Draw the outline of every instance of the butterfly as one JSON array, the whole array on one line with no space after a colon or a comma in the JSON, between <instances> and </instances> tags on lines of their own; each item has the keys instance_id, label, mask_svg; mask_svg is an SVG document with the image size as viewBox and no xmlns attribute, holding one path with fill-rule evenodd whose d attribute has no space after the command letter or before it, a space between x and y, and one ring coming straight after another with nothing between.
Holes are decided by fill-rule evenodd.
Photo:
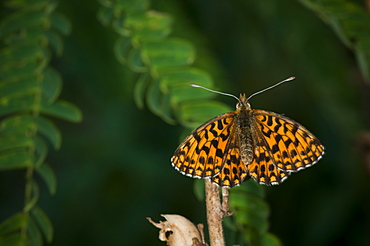
<instances>
[{"instance_id":1,"label":"butterfly","mask_svg":"<svg viewBox=\"0 0 370 246\"><path fill-rule=\"evenodd\" d=\"M291 77L275 85L253 94L248 99L244 93L238 98L233 95L215 91L196 85L191 85L221 94L235 97L238 101L235 111L222 114L206 122L193 131L178 147L171 159L172 165L181 173L190 177L204 179L208 178L221 187L232 187L237 186L251 177L260 184L269 185L277 185L281 183L292 173L297 172L313 165L321 159L324 153L324 147L319 140L313 134L300 124L285 116L275 113L263 110L252 109L249 102L251 97L280 84L295 79Z\"/></svg>"}]
</instances>

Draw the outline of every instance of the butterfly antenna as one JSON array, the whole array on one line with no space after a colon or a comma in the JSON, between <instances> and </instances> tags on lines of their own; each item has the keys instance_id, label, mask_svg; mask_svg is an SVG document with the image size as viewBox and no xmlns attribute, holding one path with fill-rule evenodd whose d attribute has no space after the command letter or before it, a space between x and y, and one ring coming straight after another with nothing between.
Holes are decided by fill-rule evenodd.
<instances>
[{"instance_id":1,"label":"butterfly antenna","mask_svg":"<svg viewBox=\"0 0 370 246\"><path fill-rule=\"evenodd\" d=\"M252 95L248 97L248 100L254 96L256 95L264 92L278 86L279 85L283 83L291 81L295 79L295 77L290 77L286 79L280 82L279 82L276 84L262 90L252 94Z\"/></svg>"},{"instance_id":2,"label":"butterfly antenna","mask_svg":"<svg viewBox=\"0 0 370 246\"><path fill-rule=\"evenodd\" d=\"M212 92L223 95L233 97L237 100L239 101L239 98L234 95L230 94L217 91L213 90L210 89L196 84L190 84L190 86L195 87L201 88L209 91Z\"/></svg>"}]
</instances>

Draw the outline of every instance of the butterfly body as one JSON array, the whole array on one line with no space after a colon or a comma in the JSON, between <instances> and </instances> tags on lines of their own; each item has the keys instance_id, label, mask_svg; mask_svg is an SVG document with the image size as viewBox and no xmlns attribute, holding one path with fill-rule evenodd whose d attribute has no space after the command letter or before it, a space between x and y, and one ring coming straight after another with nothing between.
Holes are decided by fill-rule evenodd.
<instances>
[{"instance_id":1,"label":"butterfly body","mask_svg":"<svg viewBox=\"0 0 370 246\"><path fill-rule=\"evenodd\" d=\"M181 173L191 177L200 178L209 178L215 183L223 187L235 187L251 177L258 183L268 185L277 185L284 181L291 173L299 171L316 163L324 153L324 147L317 138L300 124L282 115L262 110L253 110L245 94L241 94L234 112L225 113L208 121L193 131L176 150L171 160L174 167Z\"/></svg>"},{"instance_id":2,"label":"butterfly body","mask_svg":"<svg viewBox=\"0 0 370 246\"><path fill-rule=\"evenodd\" d=\"M236 134L238 137L241 156L242 161L249 164L253 159L253 141L252 134L253 126L252 115L253 113L245 94L241 94L236 109L235 117L236 119Z\"/></svg>"}]
</instances>

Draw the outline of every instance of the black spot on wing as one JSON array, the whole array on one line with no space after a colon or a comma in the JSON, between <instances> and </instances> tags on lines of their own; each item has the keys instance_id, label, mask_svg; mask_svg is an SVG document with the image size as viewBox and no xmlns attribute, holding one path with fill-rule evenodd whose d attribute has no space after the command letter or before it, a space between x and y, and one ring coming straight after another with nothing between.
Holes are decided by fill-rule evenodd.
<instances>
[{"instance_id":1,"label":"black spot on wing","mask_svg":"<svg viewBox=\"0 0 370 246\"><path fill-rule=\"evenodd\" d=\"M266 116L267 118L267 124L268 126L272 126L273 123L272 118L271 116Z\"/></svg>"},{"instance_id":2,"label":"black spot on wing","mask_svg":"<svg viewBox=\"0 0 370 246\"><path fill-rule=\"evenodd\" d=\"M216 156L222 158L223 158L224 155L221 149L217 149L216 152Z\"/></svg>"},{"instance_id":3,"label":"black spot on wing","mask_svg":"<svg viewBox=\"0 0 370 246\"><path fill-rule=\"evenodd\" d=\"M218 120L218 122L217 126L218 130L222 130L223 129L225 124L222 123L222 120Z\"/></svg>"}]
</instances>

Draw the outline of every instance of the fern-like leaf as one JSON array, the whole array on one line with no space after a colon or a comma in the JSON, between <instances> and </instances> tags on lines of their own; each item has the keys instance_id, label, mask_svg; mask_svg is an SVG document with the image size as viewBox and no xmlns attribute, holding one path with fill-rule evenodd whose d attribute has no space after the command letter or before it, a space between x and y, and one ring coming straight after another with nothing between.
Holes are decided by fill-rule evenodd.
<instances>
[{"instance_id":1,"label":"fern-like leaf","mask_svg":"<svg viewBox=\"0 0 370 246\"><path fill-rule=\"evenodd\" d=\"M55 194L56 186L56 178L51 168L44 163L48 152L48 146L59 149L61 142L61 135L59 131L47 116L54 116L74 122L81 121L81 113L78 108L70 103L57 99L61 90L61 77L49 64L53 52L60 56L63 46L61 35L69 33L70 27L68 20L54 11L56 7L56 1L23 1L11 0L6 2L7 7L14 9L10 15L1 20L0 27L0 39L3 44L0 54L0 114L1 118L0 127L0 171L20 169L24 170L26 174L25 191L25 200L23 211L15 214L0 225L0 245L42 245L44 240L51 242L53 235L53 229L50 221L47 216L37 205L40 193L34 174L38 173L46 183L51 194Z\"/></svg>"}]
</instances>

